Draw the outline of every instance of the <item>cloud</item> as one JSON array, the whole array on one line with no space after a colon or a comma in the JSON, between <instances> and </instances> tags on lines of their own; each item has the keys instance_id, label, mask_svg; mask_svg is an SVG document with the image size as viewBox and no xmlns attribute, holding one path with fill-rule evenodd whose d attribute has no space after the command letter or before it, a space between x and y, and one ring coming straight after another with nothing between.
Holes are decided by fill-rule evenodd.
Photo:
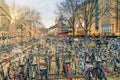
<instances>
[{"instance_id":1,"label":"cloud","mask_svg":"<svg viewBox=\"0 0 120 80\"><path fill-rule=\"evenodd\" d=\"M54 25L55 23L54 24L55 20L54 22L55 18L54 16L51 12L51 14L47 15L43 17L42 16L42 21L43 23L47 28Z\"/></svg>"}]
</instances>

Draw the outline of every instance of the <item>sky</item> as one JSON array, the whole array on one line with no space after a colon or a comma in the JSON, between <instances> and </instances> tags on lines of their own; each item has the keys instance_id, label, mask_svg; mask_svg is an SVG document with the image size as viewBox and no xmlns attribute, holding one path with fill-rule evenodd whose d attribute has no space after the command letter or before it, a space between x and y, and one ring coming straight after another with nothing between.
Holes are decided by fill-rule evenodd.
<instances>
[{"instance_id":1,"label":"sky","mask_svg":"<svg viewBox=\"0 0 120 80\"><path fill-rule=\"evenodd\" d=\"M61 2L59 1L63 1L61 0L5 0L7 1L11 1L13 3L14 1L16 5L25 6L29 6L31 8L36 10L40 12L43 25L45 25L46 28L48 28L54 25L55 23L55 17L56 19L55 11L57 7L55 6Z\"/></svg>"}]
</instances>

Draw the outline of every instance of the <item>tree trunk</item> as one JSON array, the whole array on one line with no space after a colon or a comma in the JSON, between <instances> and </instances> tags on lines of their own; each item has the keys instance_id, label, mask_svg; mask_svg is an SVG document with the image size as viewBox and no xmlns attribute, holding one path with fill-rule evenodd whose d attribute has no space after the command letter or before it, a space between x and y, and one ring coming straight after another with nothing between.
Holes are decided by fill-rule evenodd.
<instances>
[{"instance_id":1,"label":"tree trunk","mask_svg":"<svg viewBox=\"0 0 120 80\"><path fill-rule=\"evenodd\" d=\"M87 39L88 31L88 27L87 20L85 20L85 42Z\"/></svg>"},{"instance_id":2,"label":"tree trunk","mask_svg":"<svg viewBox=\"0 0 120 80\"><path fill-rule=\"evenodd\" d=\"M87 40L88 30L85 30L85 42Z\"/></svg>"}]
</instances>

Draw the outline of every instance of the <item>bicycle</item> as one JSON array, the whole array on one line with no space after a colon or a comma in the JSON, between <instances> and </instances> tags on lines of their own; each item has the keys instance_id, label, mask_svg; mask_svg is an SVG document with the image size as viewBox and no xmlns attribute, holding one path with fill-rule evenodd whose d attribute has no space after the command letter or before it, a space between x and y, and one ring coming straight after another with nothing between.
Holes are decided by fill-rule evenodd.
<instances>
[{"instance_id":1,"label":"bicycle","mask_svg":"<svg viewBox=\"0 0 120 80\"><path fill-rule=\"evenodd\" d=\"M36 68L37 64L36 63L32 63L31 65L30 63L29 70L29 75L30 79L32 79L36 80L37 79L36 74L37 69Z\"/></svg>"},{"instance_id":2,"label":"bicycle","mask_svg":"<svg viewBox=\"0 0 120 80\"><path fill-rule=\"evenodd\" d=\"M21 62L19 66L20 70L19 68L19 74L18 72L19 76L19 79L22 80L26 80L27 78L27 67L26 62Z\"/></svg>"},{"instance_id":3,"label":"bicycle","mask_svg":"<svg viewBox=\"0 0 120 80\"><path fill-rule=\"evenodd\" d=\"M7 78L11 80L12 79L17 80L19 78L18 71L18 67L15 62L13 62L9 61L9 66L7 70Z\"/></svg>"},{"instance_id":4,"label":"bicycle","mask_svg":"<svg viewBox=\"0 0 120 80\"><path fill-rule=\"evenodd\" d=\"M93 70L93 75L95 78L95 80L99 79L100 80L105 79L103 80L107 80L107 76L104 70L104 68L100 63L103 61L97 61L96 64L96 66Z\"/></svg>"},{"instance_id":5,"label":"bicycle","mask_svg":"<svg viewBox=\"0 0 120 80\"><path fill-rule=\"evenodd\" d=\"M48 72L47 74L48 70L47 72L47 67L41 67L40 70L41 79L44 80L48 80Z\"/></svg>"},{"instance_id":6,"label":"bicycle","mask_svg":"<svg viewBox=\"0 0 120 80\"><path fill-rule=\"evenodd\" d=\"M2 60L0 60L0 78L1 80L4 79L5 76L2 63Z\"/></svg>"}]
</instances>

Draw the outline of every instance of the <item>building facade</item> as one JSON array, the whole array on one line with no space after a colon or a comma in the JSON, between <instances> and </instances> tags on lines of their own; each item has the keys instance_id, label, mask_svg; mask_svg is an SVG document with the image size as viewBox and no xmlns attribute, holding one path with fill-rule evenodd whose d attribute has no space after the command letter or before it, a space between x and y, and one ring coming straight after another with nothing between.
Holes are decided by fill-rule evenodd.
<instances>
[{"instance_id":1,"label":"building facade","mask_svg":"<svg viewBox=\"0 0 120 80\"><path fill-rule=\"evenodd\" d=\"M58 37L68 37L68 23L64 18L63 16L60 16L55 22L58 29L58 33L57 31L58 34Z\"/></svg>"},{"instance_id":2,"label":"building facade","mask_svg":"<svg viewBox=\"0 0 120 80\"><path fill-rule=\"evenodd\" d=\"M99 5L101 6L102 4L103 9L102 7L103 13L105 9L103 8L106 6L106 2L108 4L107 7L108 9L109 7L109 11L106 11L103 16L99 19L98 23L98 27L99 27L96 31L96 27L95 22L91 25L90 31L88 32L88 36L120 36L120 4L119 6L120 2L117 1L119 0L101 0L102 2L103 3ZM84 26L84 21L82 27L80 25L78 28L76 23L75 32L77 36L82 36L80 35L85 34L85 32L83 28Z\"/></svg>"},{"instance_id":3,"label":"building facade","mask_svg":"<svg viewBox=\"0 0 120 80\"><path fill-rule=\"evenodd\" d=\"M95 25L93 24L91 28L91 32L90 35L96 34L98 36L99 35L114 36L120 36L120 15L117 14L120 14L120 5L119 7L117 1L116 3L117 0L108 0L109 2L107 3L111 3L109 5L110 10L104 14L100 20L99 21L99 29L97 30L94 29ZM119 8L119 11L118 9Z\"/></svg>"}]
</instances>

